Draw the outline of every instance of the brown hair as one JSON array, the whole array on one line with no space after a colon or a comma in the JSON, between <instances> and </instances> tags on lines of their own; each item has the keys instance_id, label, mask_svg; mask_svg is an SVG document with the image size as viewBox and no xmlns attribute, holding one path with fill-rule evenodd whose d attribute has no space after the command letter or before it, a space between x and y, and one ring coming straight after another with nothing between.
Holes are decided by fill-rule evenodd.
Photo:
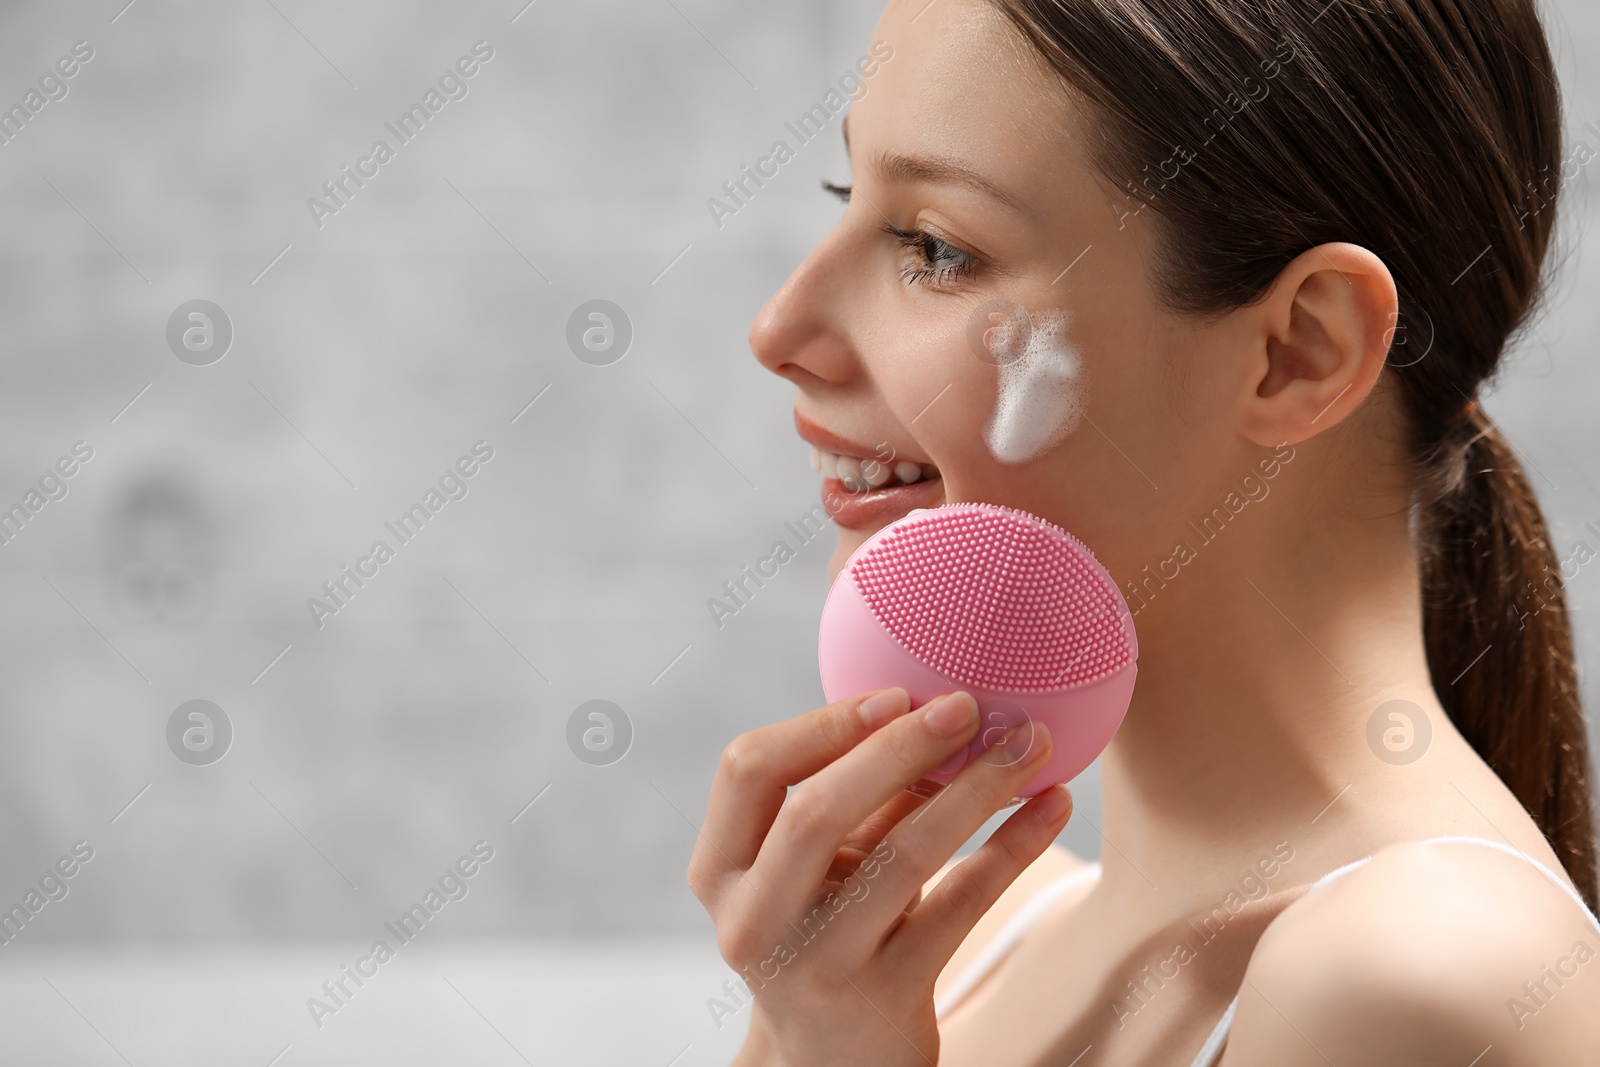
<instances>
[{"instance_id":1,"label":"brown hair","mask_svg":"<svg viewBox=\"0 0 1600 1067\"><path fill-rule=\"evenodd\" d=\"M1596 844L1589 783L1589 754L1560 569L1539 505L1513 451L1473 399L1538 300L1561 171L1561 109L1550 52L1531 0L992 0L1094 113L1096 142L1088 146L1097 168L1142 210L1152 207L1160 260L1154 281L1161 298L1176 311L1219 314L1259 300L1288 261L1316 244L1346 240L1371 250L1387 263L1399 289L1400 315L1387 369L1399 382L1415 469L1413 511L1421 572L1427 656L1435 690L1455 725L1530 812L1591 909L1597 906Z\"/></svg>"}]
</instances>

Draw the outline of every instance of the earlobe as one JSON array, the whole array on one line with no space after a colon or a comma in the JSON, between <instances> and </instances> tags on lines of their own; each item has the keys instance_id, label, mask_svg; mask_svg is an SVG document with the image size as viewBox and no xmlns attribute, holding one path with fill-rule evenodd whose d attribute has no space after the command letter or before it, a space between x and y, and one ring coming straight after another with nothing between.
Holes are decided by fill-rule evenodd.
<instances>
[{"instance_id":1,"label":"earlobe","mask_svg":"<svg viewBox=\"0 0 1600 1067\"><path fill-rule=\"evenodd\" d=\"M1258 353L1252 365L1241 432L1263 447L1302 441L1339 422L1358 407L1372 389L1383 369L1397 310L1397 293L1392 277L1380 258L1360 246L1338 242L1320 245L1301 254L1284 268L1264 300L1255 309L1259 318Z\"/></svg>"}]
</instances>

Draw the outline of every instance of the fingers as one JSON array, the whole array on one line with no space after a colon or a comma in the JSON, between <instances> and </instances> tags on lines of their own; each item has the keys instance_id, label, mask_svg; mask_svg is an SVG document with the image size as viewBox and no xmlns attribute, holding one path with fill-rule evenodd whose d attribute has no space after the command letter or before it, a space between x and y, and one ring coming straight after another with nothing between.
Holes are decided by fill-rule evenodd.
<instances>
[{"instance_id":1,"label":"fingers","mask_svg":"<svg viewBox=\"0 0 1600 1067\"><path fill-rule=\"evenodd\" d=\"M1049 757L1053 746L1047 729L1040 723L1027 723L1007 733L998 744L966 767L944 790L887 835L884 842L893 852L877 880L875 897L863 911L863 922L887 922L967 840L1031 778ZM955 866L912 912L915 919L943 891L971 904L975 888L987 889L991 883L963 885L962 870L970 870L971 859ZM1018 823L1014 814L1005 825L1011 827L1008 837L997 832L992 838L1002 850L1011 843L1031 847L1033 839L1015 837L1024 830L1037 829L1039 852L1054 838L1032 817ZM996 897L1038 852L1026 856L1008 876L1002 863ZM995 899L987 897L971 915L973 924ZM1017 862L1022 852L1001 851L1001 860ZM964 936L964 932L951 943L951 952ZM958 914L946 922L959 922L966 916Z\"/></svg>"},{"instance_id":2,"label":"fingers","mask_svg":"<svg viewBox=\"0 0 1600 1067\"><path fill-rule=\"evenodd\" d=\"M771 886L764 903L778 909L778 914L796 914L808 908L818 885L833 862L840 844L864 820L911 783L950 758L970 742L979 725L977 704L969 694L958 692L935 700L913 713L896 718L800 784L788 796L760 848L750 874L759 884Z\"/></svg>"},{"instance_id":3,"label":"fingers","mask_svg":"<svg viewBox=\"0 0 1600 1067\"><path fill-rule=\"evenodd\" d=\"M739 735L724 751L711 788L707 814L691 867L691 886L729 871L748 869L754 862L765 837L787 796L788 787L806 779L854 747L875 730L909 710L909 698L903 688L896 687L835 702L800 716Z\"/></svg>"},{"instance_id":4,"label":"fingers","mask_svg":"<svg viewBox=\"0 0 1600 1067\"><path fill-rule=\"evenodd\" d=\"M912 973L939 973L978 921L1013 882L1055 840L1070 818L1074 800L1064 784L1048 788L1020 807L971 855L958 864L916 905L887 942L884 951ZM925 845L906 843L908 865L921 862L920 851Z\"/></svg>"},{"instance_id":5,"label":"fingers","mask_svg":"<svg viewBox=\"0 0 1600 1067\"><path fill-rule=\"evenodd\" d=\"M902 790L898 793L847 835L841 846L841 851L858 853L864 855L871 852L898 823L924 803L924 798Z\"/></svg>"},{"instance_id":6,"label":"fingers","mask_svg":"<svg viewBox=\"0 0 1600 1067\"><path fill-rule=\"evenodd\" d=\"M826 876L827 883L842 883L864 863L891 829L924 802L922 797L903 791L883 805L849 834L839 848Z\"/></svg>"}]
</instances>

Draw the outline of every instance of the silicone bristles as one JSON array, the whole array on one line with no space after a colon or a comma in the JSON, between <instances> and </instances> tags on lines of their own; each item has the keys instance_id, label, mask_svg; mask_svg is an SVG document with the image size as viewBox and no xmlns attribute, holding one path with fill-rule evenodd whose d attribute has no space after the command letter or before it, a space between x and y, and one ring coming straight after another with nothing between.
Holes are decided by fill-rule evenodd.
<instances>
[{"instance_id":1,"label":"silicone bristles","mask_svg":"<svg viewBox=\"0 0 1600 1067\"><path fill-rule=\"evenodd\" d=\"M901 645L926 664L963 684L1013 691L1057 690L1094 682L1126 666L1134 652L1122 620L1129 610L1110 576L1081 542L1060 528L1027 512L998 505L958 503L928 510L899 523L851 564L851 578L876 617Z\"/></svg>"}]
</instances>

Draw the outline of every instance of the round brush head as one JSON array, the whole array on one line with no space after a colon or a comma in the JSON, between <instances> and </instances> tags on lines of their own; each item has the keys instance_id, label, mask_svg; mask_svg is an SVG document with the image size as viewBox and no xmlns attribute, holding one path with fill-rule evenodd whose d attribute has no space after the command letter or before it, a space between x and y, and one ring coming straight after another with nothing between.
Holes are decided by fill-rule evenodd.
<instances>
[{"instance_id":1,"label":"round brush head","mask_svg":"<svg viewBox=\"0 0 1600 1067\"><path fill-rule=\"evenodd\" d=\"M1028 750L1031 730L1001 746L1001 736L1013 726L1043 721L1053 738L1053 754L1017 793L1024 798L1077 776L1109 743L1128 708L1136 675L1137 643L1131 613L1112 578L1082 542L1051 522L1019 509L984 503L955 503L914 512L876 532L850 556L831 588L822 613L819 641L821 679L828 702L895 685L906 688L915 707L956 688L970 692L978 701L982 725L970 745L927 776L945 784L975 757L1013 763Z\"/></svg>"}]
</instances>

